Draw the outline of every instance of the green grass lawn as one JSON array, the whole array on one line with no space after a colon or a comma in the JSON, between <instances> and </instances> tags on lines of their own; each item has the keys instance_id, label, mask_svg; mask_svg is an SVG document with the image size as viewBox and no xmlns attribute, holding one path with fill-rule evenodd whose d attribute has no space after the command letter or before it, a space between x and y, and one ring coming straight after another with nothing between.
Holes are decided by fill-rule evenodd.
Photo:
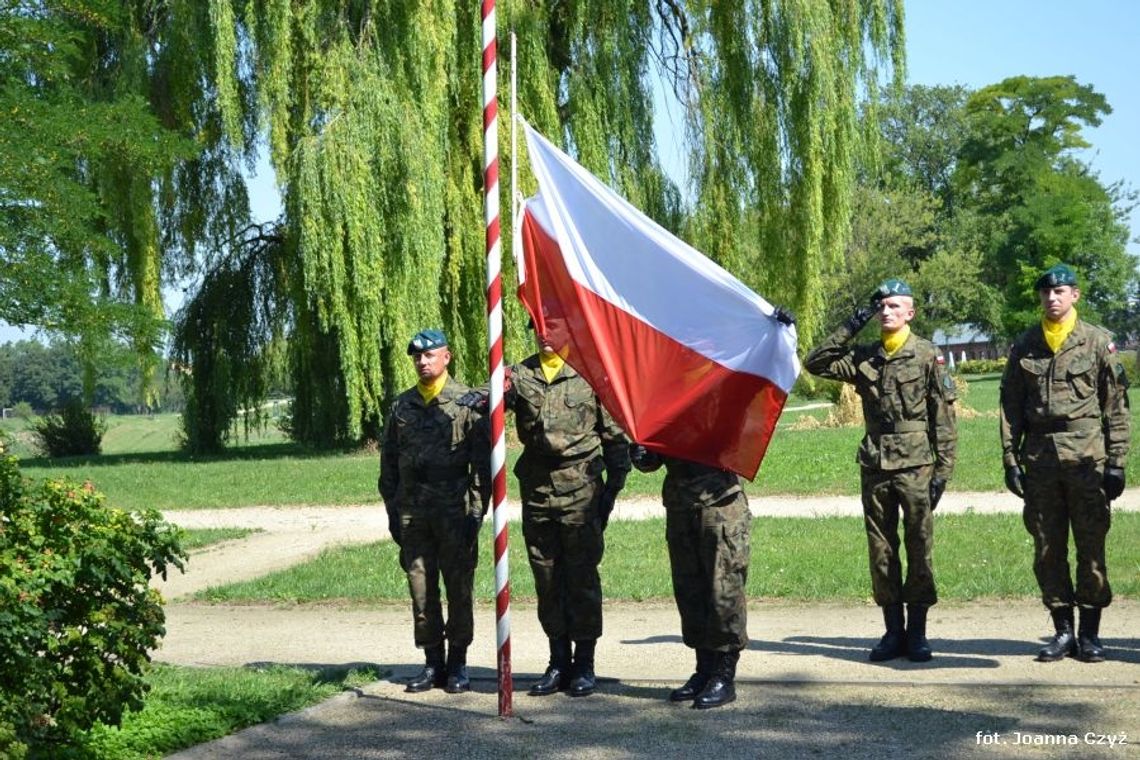
<instances>
[{"instance_id":1,"label":"green grass lawn","mask_svg":"<svg viewBox=\"0 0 1140 760\"><path fill-rule=\"evenodd\" d=\"M91 480L112 504L128 508L191 509L261 505L300 505L377 504L378 455L368 451L312 451L293 443L251 440L217 457L193 457L177 452L172 442L167 448L145 452L133 451L147 439L156 445L164 436L148 430L145 418L119 425L126 429L116 446L108 445L100 457L54 460L26 458L20 463L26 476ZM777 428L759 475L747 490L753 498L767 495L858 494L860 478L854 455L863 430L855 427L796 430L791 428L804 411L786 413ZM1001 491L1004 486L996 412L1000 377L990 376L970 379L961 405L976 411L960 414L958 461L950 490ZM662 472L648 475L633 472L627 484L626 496L655 496L659 494ZM1140 484L1140 446L1134 446L1127 467L1129 483ZM178 419L172 415L159 415L173 434ZM1133 427L1140 430L1140 409L1133 410ZM508 450L509 467L518 456L517 446ZM512 477L507 488L517 494L517 487Z\"/></svg>"},{"instance_id":2,"label":"green grass lawn","mask_svg":"<svg viewBox=\"0 0 1140 760\"><path fill-rule=\"evenodd\" d=\"M325 667L317 669L277 666L266 668L197 668L157 665L146 676L151 689L140 712L126 714L120 728L98 725L88 732L83 742L70 757L92 760L141 760L163 756L183 748L215 739L319 702L344 689L369 683L387 675L374 668Z\"/></svg>"},{"instance_id":3,"label":"green grass lawn","mask_svg":"<svg viewBox=\"0 0 1140 760\"><path fill-rule=\"evenodd\" d=\"M752 536L752 556L747 589L749 597L813 601L867 601L870 595L866 541L861 517L801 518L755 518ZM945 600L965 601L980 598L1035 597L1038 593L1031 566L1032 544L1018 514L936 514L935 567L940 597ZM389 540L373 544L328 550L314 560L270 575L201 592L198 597L215 602L324 603L328 602L373 603L406 600L406 578L398 566L397 548ZM671 598L672 593L663 517L644 521L614 521L606 531L606 552L601 568L606 599L636 601ZM1135 597L1140 593L1140 513L1119 513L1115 516L1108 541L1107 561L1116 594ZM510 554L512 598L534 600L533 580L527 563L519 524L510 524ZM493 599L493 567L485 550L476 577L476 598ZM485 526L483 540L486 548L489 530Z\"/></svg>"},{"instance_id":4,"label":"green grass lawn","mask_svg":"<svg viewBox=\"0 0 1140 760\"><path fill-rule=\"evenodd\" d=\"M226 541L242 539L256 532L261 532L260 529L230 528L205 528L197 529L183 530L181 544L186 551L193 551L214 544Z\"/></svg>"}]
</instances>

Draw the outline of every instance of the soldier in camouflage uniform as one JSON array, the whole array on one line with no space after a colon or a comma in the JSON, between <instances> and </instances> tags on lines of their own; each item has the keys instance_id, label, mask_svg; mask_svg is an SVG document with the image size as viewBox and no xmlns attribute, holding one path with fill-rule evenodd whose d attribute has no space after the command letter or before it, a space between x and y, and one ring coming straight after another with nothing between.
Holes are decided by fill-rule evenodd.
<instances>
[{"instance_id":1,"label":"soldier in camouflage uniform","mask_svg":"<svg viewBox=\"0 0 1140 760\"><path fill-rule=\"evenodd\" d=\"M539 620L549 640L550 662L544 674L528 691L532 696L543 696L567 689L572 696L587 696L595 690L594 658L596 642L602 633L602 591L598 568L604 552L603 530L630 468L627 437L602 406L589 384L568 364L545 337L539 336L540 352L509 368L510 387L505 396L505 405L514 411L517 431L524 448L514 470L519 483L523 508L523 531L536 588ZM485 404L485 392L476 390L462 403Z\"/></svg>"},{"instance_id":2,"label":"soldier in camouflage uniform","mask_svg":"<svg viewBox=\"0 0 1140 760\"><path fill-rule=\"evenodd\" d=\"M667 473L661 490L667 518L666 529L674 595L681 618L683 642L696 652L696 669L685 684L669 693L670 702L693 701L694 709L714 708L735 700L734 677L740 653L748 644L745 588L750 557L751 513L738 474L690 461L655 454L637 443L630 447L632 464L643 472L652 472L665 465Z\"/></svg>"},{"instance_id":3,"label":"soldier in camouflage uniform","mask_svg":"<svg viewBox=\"0 0 1140 760\"><path fill-rule=\"evenodd\" d=\"M1105 539L1110 526L1110 502L1123 492L1130 431L1126 376L1109 333L1078 318L1075 306L1081 295L1074 272L1063 264L1047 270L1036 283L1044 315L1041 323L1023 333L1012 346L1001 386L1001 436L1007 488L1024 500L1024 522L1035 543L1034 570L1045 606L1050 610L1056 635L1038 654L1039 661L1057 661L1070 654L1088 662L1104 661L1105 653L1098 636L1102 611L1112 600L1105 563ZM1071 527L1076 550L1076 588L1071 578L1068 560L1068 534ZM1074 636L1074 604L1080 606L1080 636Z\"/></svg>"},{"instance_id":4,"label":"soldier in camouflage uniform","mask_svg":"<svg viewBox=\"0 0 1140 760\"><path fill-rule=\"evenodd\" d=\"M882 661L905 655L913 661L928 661L932 655L926 635L927 609L937 601L932 564L933 512L952 473L955 459L956 425L952 403L957 399L953 382L943 371L940 355L933 344L910 333L908 322L914 317L913 293L906 283L894 278L881 284L869 304L858 308L852 316L804 359L805 369L819 376L852 383L861 398L866 428L858 453L874 601L882 607L887 632L869 654L872 661ZM875 314L882 325L880 342L850 346L851 340ZM903 583L899 553L898 519L902 510L907 566Z\"/></svg>"},{"instance_id":5,"label":"soldier in camouflage uniform","mask_svg":"<svg viewBox=\"0 0 1140 760\"><path fill-rule=\"evenodd\" d=\"M465 653L473 638L473 581L477 560L477 534L489 502L489 438L484 419L472 410L458 405L455 400L470 389L449 377L447 367L451 357L444 334L437 330L423 330L412 339L407 350L414 363L420 382L396 398L385 425L381 453L379 488L387 510L391 535L400 548L400 563L407 576L413 607L415 645L425 650L426 666L406 687L409 692L422 692L438 686L453 694L470 689ZM441 574L446 588L448 613L446 624L442 613L439 581Z\"/></svg>"}]
</instances>

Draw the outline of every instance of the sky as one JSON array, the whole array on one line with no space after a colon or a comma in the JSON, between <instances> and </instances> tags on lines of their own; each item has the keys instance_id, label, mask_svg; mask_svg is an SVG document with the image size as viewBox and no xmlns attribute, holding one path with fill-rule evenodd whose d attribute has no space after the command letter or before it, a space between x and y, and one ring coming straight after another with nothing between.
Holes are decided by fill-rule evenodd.
<instances>
[{"instance_id":1,"label":"sky","mask_svg":"<svg viewBox=\"0 0 1140 760\"><path fill-rule=\"evenodd\" d=\"M1083 158L1094 166L1105 185L1120 180L1134 189L1140 189L1140 84L1135 80L1140 69L1140 3L1129 0L910 0L906 5L907 82L911 84L938 85L961 84L974 90L1016 75L1044 76L1071 75L1105 95L1113 110L1098 128L1084 130L1085 137L1094 147ZM258 175L250 181L252 211L257 222L276 218L280 205L271 171L263 156ZM682 133L678 116L659 101L656 135L665 168L680 165ZM1131 214L1130 251L1140 256L1140 209ZM26 335L0 322L0 344ZM510 74L500 71L500 87L506 86Z\"/></svg>"}]
</instances>

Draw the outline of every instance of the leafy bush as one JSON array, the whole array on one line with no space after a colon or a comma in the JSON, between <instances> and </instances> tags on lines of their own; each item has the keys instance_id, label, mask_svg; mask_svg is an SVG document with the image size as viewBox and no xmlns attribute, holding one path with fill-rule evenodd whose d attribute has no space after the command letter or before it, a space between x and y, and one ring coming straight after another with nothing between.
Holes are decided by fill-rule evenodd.
<instances>
[{"instance_id":1,"label":"leafy bush","mask_svg":"<svg viewBox=\"0 0 1140 760\"><path fill-rule=\"evenodd\" d=\"M825 399L833 403L837 402L844 383L840 381L816 377L804 371L799 375L792 389L792 393L800 398L812 400Z\"/></svg>"},{"instance_id":2,"label":"leafy bush","mask_svg":"<svg viewBox=\"0 0 1140 760\"><path fill-rule=\"evenodd\" d=\"M101 417L97 417L78 400L74 399L67 402L62 409L44 416L33 426L37 445L43 454L49 457L61 457L99 454L101 447L101 441L106 429L106 423Z\"/></svg>"},{"instance_id":3,"label":"leafy bush","mask_svg":"<svg viewBox=\"0 0 1140 760\"><path fill-rule=\"evenodd\" d=\"M959 374L972 375L1000 373L1004 371L1006 363L1006 357L995 359L976 359L961 361L956 364L956 370Z\"/></svg>"},{"instance_id":4,"label":"leafy bush","mask_svg":"<svg viewBox=\"0 0 1140 760\"><path fill-rule=\"evenodd\" d=\"M32 420L35 416L34 410L30 403L25 401L21 401L16 403L13 409L13 413L16 418L26 421Z\"/></svg>"},{"instance_id":5,"label":"leafy bush","mask_svg":"<svg viewBox=\"0 0 1140 760\"><path fill-rule=\"evenodd\" d=\"M29 747L31 756L53 756L96 722L117 726L125 710L139 709L145 689L143 675L151 651L166 630L160 595L148 585L153 574L165 576L170 566L182 569L186 554L179 545L179 531L150 509L133 513L109 507L89 483L79 486L60 481L32 481L21 476L15 458L0 453L0 685L0 757L19 757Z\"/></svg>"}]
</instances>

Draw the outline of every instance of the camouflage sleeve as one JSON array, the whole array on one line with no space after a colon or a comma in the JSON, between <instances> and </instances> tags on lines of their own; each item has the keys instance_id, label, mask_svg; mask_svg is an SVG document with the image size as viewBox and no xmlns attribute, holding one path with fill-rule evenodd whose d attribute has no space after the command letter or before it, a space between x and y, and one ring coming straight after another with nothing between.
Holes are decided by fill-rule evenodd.
<instances>
[{"instance_id":1,"label":"camouflage sleeve","mask_svg":"<svg viewBox=\"0 0 1140 760\"><path fill-rule=\"evenodd\" d=\"M395 404L385 423L380 453L380 472L378 480L378 489L385 504L389 509L394 510L396 497L399 485L399 453L395 421Z\"/></svg>"},{"instance_id":2,"label":"camouflage sleeve","mask_svg":"<svg viewBox=\"0 0 1140 760\"><path fill-rule=\"evenodd\" d=\"M931 361L931 369L928 375L927 404L927 418L930 422L928 434L936 458L934 476L948 481L952 475L956 459L956 448L957 436L954 403L957 399L956 388L953 380L936 359Z\"/></svg>"},{"instance_id":3,"label":"camouflage sleeve","mask_svg":"<svg viewBox=\"0 0 1140 760\"><path fill-rule=\"evenodd\" d=\"M849 345L853 335L846 325L842 325L817 346L805 357L803 367L812 374L824 378L852 382L856 374L856 367L853 350Z\"/></svg>"},{"instance_id":4,"label":"camouflage sleeve","mask_svg":"<svg viewBox=\"0 0 1140 760\"><path fill-rule=\"evenodd\" d=\"M595 396L598 413L597 429L601 440L605 465L608 478L620 473L623 478L631 469L631 464L629 456L629 440L622 429L613 419L609 413Z\"/></svg>"},{"instance_id":5,"label":"camouflage sleeve","mask_svg":"<svg viewBox=\"0 0 1140 760\"><path fill-rule=\"evenodd\" d=\"M471 473L468 494L468 510L470 514L486 515L491 500L492 476L490 463L491 445L489 416L467 409L468 424L467 441L470 453Z\"/></svg>"},{"instance_id":6,"label":"camouflage sleeve","mask_svg":"<svg viewBox=\"0 0 1140 760\"><path fill-rule=\"evenodd\" d=\"M1015 343L1008 356L1000 387L1000 431L1003 461L1003 468L1019 465L1018 454L1025 431L1024 408L1025 390L1024 379L1020 370L1020 354Z\"/></svg>"},{"instance_id":7,"label":"camouflage sleeve","mask_svg":"<svg viewBox=\"0 0 1140 760\"><path fill-rule=\"evenodd\" d=\"M1098 382L1098 394L1103 417L1105 437L1105 448L1108 466L1121 468L1125 467L1130 444L1130 413L1128 397L1128 380L1123 366L1113 344L1109 342L1100 349L1100 366Z\"/></svg>"}]
</instances>

